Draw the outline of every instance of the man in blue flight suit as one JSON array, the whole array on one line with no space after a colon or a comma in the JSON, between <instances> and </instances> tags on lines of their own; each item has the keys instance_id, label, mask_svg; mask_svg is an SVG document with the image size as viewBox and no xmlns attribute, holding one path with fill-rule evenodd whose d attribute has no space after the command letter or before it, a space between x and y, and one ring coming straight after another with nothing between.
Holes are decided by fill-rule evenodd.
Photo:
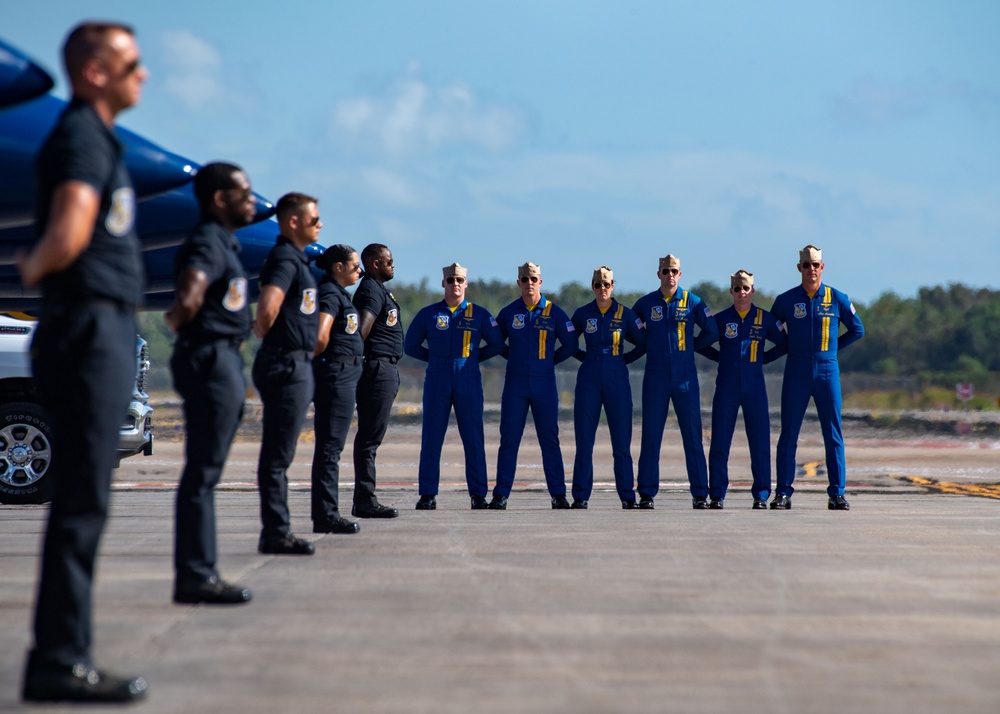
<instances>
[{"instance_id":1,"label":"man in blue flight suit","mask_svg":"<svg viewBox=\"0 0 1000 714\"><path fill-rule=\"evenodd\" d=\"M29 701L127 702L144 698L147 686L143 677L121 677L95 668L90 655L92 635L91 598L97 551L108 513L111 483L122 416L126 411L137 373L135 311L143 292L143 269L135 228L135 194L122 157L123 147L115 134L114 119L121 111L138 103L146 76L132 28L114 23L83 23L69 34L63 48L64 67L72 88L72 99L36 157L36 246L17 260L25 288L42 287L43 306L32 346L32 368L41 401L47 414L58 453L48 470L54 486L43 550L34 619L34 647L28 654L21 697Z\"/></svg>"},{"instance_id":2,"label":"man in blue flight suit","mask_svg":"<svg viewBox=\"0 0 1000 714\"><path fill-rule=\"evenodd\" d=\"M444 300L419 310L405 334L404 354L428 363L423 390L423 423L418 475L420 495L416 510L435 510L440 476L440 457L451 411L453 406L465 454L465 473L473 510L487 509L486 495L488 490L483 420L484 398L479 363L503 351L503 338L495 320L487 310L466 300L467 270L456 262L443 268Z\"/></svg>"},{"instance_id":3,"label":"man in blue flight suit","mask_svg":"<svg viewBox=\"0 0 1000 714\"><path fill-rule=\"evenodd\" d=\"M606 414L612 444L613 466L617 492L624 509L636 509L634 475L631 448L633 402L627 365L636 359L645 343L645 336L641 321L632 311L612 298L614 286L613 271L606 265L594 270L592 281L595 300L577 309L572 318L576 334L584 338L585 350L575 352L574 357L583 362L578 370L574 404L574 419L576 450L573 474L572 492L574 500L570 508L587 509L593 486L593 452L602 404ZM625 354L625 340L637 346Z\"/></svg>"},{"instance_id":4,"label":"man in blue flight suit","mask_svg":"<svg viewBox=\"0 0 1000 714\"><path fill-rule=\"evenodd\" d=\"M776 345L785 345L785 335L778 328L776 319L768 312L752 304L755 291L753 274L743 269L731 275L732 306L713 316L720 334L720 348L709 346L698 349L699 353L719 363L712 413L712 430L709 457L710 509L722 509L729 484L728 461L738 413L742 408L751 461L753 509L766 509L771 487L770 429L767 394L762 366L779 356L775 349L764 352L765 339Z\"/></svg>"},{"instance_id":5,"label":"man in blue flight suit","mask_svg":"<svg viewBox=\"0 0 1000 714\"><path fill-rule=\"evenodd\" d=\"M667 416L668 403L672 401L680 430L685 454L686 467L694 509L705 509L709 495L707 466L703 445L699 381L694 359L695 350L718 341L718 329L709 309L698 296L680 287L679 282L682 275L679 258L669 254L659 260L660 288L640 298L632 308L644 323L646 332L646 358L642 396L642 436L637 478L641 509L652 509L659 487L659 465L662 439ZM699 334L695 336L695 326L699 327Z\"/></svg>"},{"instance_id":6,"label":"man in blue flight suit","mask_svg":"<svg viewBox=\"0 0 1000 714\"><path fill-rule=\"evenodd\" d=\"M275 209L281 233L261 269L260 296L253 331L262 341L252 368L253 382L261 397L263 408L263 431L258 467L262 528L258 548L261 553L274 554L311 555L314 551L313 543L292 535L287 500L287 470L293 461L298 439L313 392L312 359L317 340L319 321L316 284L304 249L317 241L322 227L316 199L300 193L288 193L279 200Z\"/></svg>"},{"instance_id":7,"label":"man in blue flight suit","mask_svg":"<svg viewBox=\"0 0 1000 714\"><path fill-rule=\"evenodd\" d=\"M809 244L800 251L797 267L801 275L801 285L777 296L771 311L788 337L787 352L781 396L781 428L776 451L776 495L770 504L771 509L786 510L791 508L797 442L804 414L811 396L816 405L825 446L828 477L828 509L833 510L849 510L850 506L845 498L846 468L841 420L841 394L838 352L863 337L864 327L847 295L821 282L824 265L821 249ZM841 325L846 331L840 334Z\"/></svg>"},{"instance_id":8,"label":"man in blue flight suit","mask_svg":"<svg viewBox=\"0 0 1000 714\"><path fill-rule=\"evenodd\" d=\"M504 510L513 486L518 452L530 407L542 454L543 468L553 509L568 509L570 505L566 497L565 473L559 441L558 418L559 402L554 366L571 357L579 348L574 326L565 312L541 294L542 278L540 266L528 261L517 269L521 298L502 308L496 320L507 345L504 355L508 359L501 401L500 440L497 461L496 483L490 508ZM556 339L560 344L559 350L555 348Z\"/></svg>"},{"instance_id":9,"label":"man in blue flight suit","mask_svg":"<svg viewBox=\"0 0 1000 714\"><path fill-rule=\"evenodd\" d=\"M363 364L363 341L359 332L359 317L346 288L356 284L361 274L360 258L351 246L339 244L329 247L315 263L325 274L318 287L319 330L313 365L315 388L314 400L315 410L314 422L315 446L311 474L311 507L314 533L357 533L360 525L343 518L339 512L339 461L354 414L357 384L360 378Z\"/></svg>"},{"instance_id":10,"label":"man in blue flight suit","mask_svg":"<svg viewBox=\"0 0 1000 714\"><path fill-rule=\"evenodd\" d=\"M214 162L201 168L193 181L202 218L180 248L175 259L176 298L164 317L168 325L177 335L171 360L175 388L183 399L186 424L186 463L178 486L175 531L175 577L174 602L190 604L204 603L237 604L251 600L251 590L222 580L216 568L217 553L214 490L219 481L243 411L246 389L240 345L250 332L251 320L246 275L238 256L239 244L232 232L251 223L256 212L253 194L247 176L237 165Z\"/></svg>"},{"instance_id":11,"label":"man in blue flight suit","mask_svg":"<svg viewBox=\"0 0 1000 714\"><path fill-rule=\"evenodd\" d=\"M399 304L384 284L394 278L394 258L386 245L374 243L365 247L361 253L364 275L351 301L358 310L360 324L359 331L364 341L364 365L357 389L357 407L358 425L353 447L355 478L352 515L361 518L396 518L399 510L380 504L376 496L376 455L387 429L392 406L400 385L397 363L403 354L403 330Z\"/></svg>"}]
</instances>

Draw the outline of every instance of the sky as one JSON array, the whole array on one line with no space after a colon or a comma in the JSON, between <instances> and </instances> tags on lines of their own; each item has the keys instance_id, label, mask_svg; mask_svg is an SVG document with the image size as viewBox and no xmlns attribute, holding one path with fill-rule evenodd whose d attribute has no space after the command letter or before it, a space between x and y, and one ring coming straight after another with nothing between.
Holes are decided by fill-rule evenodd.
<instances>
[{"instance_id":1,"label":"sky","mask_svg":"<svg viewBox=\"0 0 1000 714\"><path fill-rule=\"evenodd\" d=\"M990 0L757 0L328 0L321 2L87 0L85 13L71 0L2 0L0 35L57 77L56 95L67 96L58 53L66 32L81 19L114 19L134 25L149 77L141 104L119 117L121 124L198 163L224 159L244 166L256 191L272 200L293 189L319 197L324 245L384 243L393 250L398 282L440 281L440 267L456 261L469 268L473 300L476 279L516 280L516 267L527 260L540 264L546 283L587 282L600 264L613 267L618 291L656 290L658 258L672 252L681 259L682 287L706 280L723 286L738 268L754 272L758 289L774 294L798 284L797 251L808 243L823 249L826 281L864 304L889 291L911 298L919 287L954 283L1000 290L1000 3Z\"/></svg>"}]
</instances>

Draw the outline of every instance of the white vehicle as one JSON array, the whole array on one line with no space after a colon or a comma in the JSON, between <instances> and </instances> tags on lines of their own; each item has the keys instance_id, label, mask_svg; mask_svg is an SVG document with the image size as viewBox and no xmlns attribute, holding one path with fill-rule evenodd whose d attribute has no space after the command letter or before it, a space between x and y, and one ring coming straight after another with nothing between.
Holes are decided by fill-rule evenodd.
<instances>
[{"instance_id":1,"label":"white vehicle","mask_svg":"<svg viewBox=\"0 0 1000 714\"><path fill-rule=\"evenodd\" d=\"M0 313L0 503L14 504L45 503L51 499L52 484L47 476L53 457L51 430L34 388L29 354L31 339L37 323L29 317ZM136 382L131 401L121 427L118 454L119 459L141 453L149 455L154 451L151 418L152 408L145 393L145 380L149 367L146 341L137 336L136 359ZM54 458L61 458L57 451Z\"/></svg>"}]
</instances>

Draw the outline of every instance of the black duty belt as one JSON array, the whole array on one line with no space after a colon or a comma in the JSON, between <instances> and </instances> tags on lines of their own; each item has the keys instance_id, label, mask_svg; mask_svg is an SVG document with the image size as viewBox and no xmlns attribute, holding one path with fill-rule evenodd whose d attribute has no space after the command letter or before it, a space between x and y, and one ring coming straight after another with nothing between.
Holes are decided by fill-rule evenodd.
<instances>
[{"instance_id":1,"label":"black duty belt","mask_svg":"<svg viewBox=\"0 0 1000 714\"><path fill-rule=\"evenodd\" d=\"M394 356L382 355L372 355L365 358L368 361L383 361L388 362L391 364L398 364L399 358Z\"/></svg>"},{"instance_id":2,"label":"black duty belt","mask_svg":"<svg viewBox=\"0 0 1000 714\"><path fill-rule=\"evenodd\" d=\"M236 337L208 337L206 338L196 337L194 338L179 338L176 344L176 347L183 350L191 350L199 348L206 345L216 345L222 347L234 348L238 350L243 342L242 338Z\"/></svg>"},{"instance_id":3,"label":"black duty belt","mask_svg":"<svg viewBox=\"0 0 1000 714\"><path fill-rule=\"evenodd\" d=\"M360 356L334 355L328 358L323 358L328 360L354 365L358 365L362 363L364 357Z\"/></svg>"},{"instance_id":4,"label":"black duty belt","mask_svg":"<svg viewBox=\"0 0 1000 714\"><path fill-rule=\"evenodd\" d=\"M313 355L312 351L306 350L286 350L286 349L270 347L271 348L263 348L262 351L268 354L273 354L290 357L297 360L311 361Z\"/></svg>"}]
</instances>

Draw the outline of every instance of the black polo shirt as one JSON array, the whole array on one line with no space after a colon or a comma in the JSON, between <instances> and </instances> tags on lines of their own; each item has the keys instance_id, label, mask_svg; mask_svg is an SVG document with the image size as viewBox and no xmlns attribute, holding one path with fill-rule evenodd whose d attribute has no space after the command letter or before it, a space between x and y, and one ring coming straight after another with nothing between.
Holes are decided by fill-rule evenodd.
<instances>
[{"instance_id":1,"label":"black polo shirt","mask_svg":"<svg viewBox=\"0 0 1000 714\"><path fill-rule=\"evenodd\" d=\"M325 359L330 359L336 356L343 357L359 357L363 355L364 343L359 328L359 315L346 289L328 276L322 279L319 285L319 309L321 313L329 314L334 318L327 347L320 356Z\"/></svg>"},{"instance_id":2,"label":"black polo shirt","mask_svg":"<svg viewBox=\"0 0 1000 714\"><path fill-rule=\"evenodd\" d=\"M299 249L289 238L279 235L276 244L269 253L261 270L260 289L272 285L284 291L285 297L274 324L265 336L262 345L264 349L283 351L307 351L311 354L316 345L319 321L316 282L309 268L309 261L303 250Z\"/></svg>"},{"instance_id":3,"label":"black polo shirt","mask_svg":"<svg viewBox=\"0 0 1000 714\"><path fill-rule=\"evenodd\" d=\"M36 157L36 199L35 214L36 236L41 237L47 228L53 196L58 186L69 181L80 181L93 187L100 196L100 206L90 242L75 261L63 270L43 278L45 301L66 304L98 298L110 299L128 306L137 306L141 300L144 287L144 277L135 225L136 200L132 184L122 158L124 148L112 130L105 125L91 105L75 99L66 109Z\"/></svg>"},{"instance_id":4,"label":"black polo shirt","mask_svg":"<svg viewBox=\"0 0 1000 714\"><path fill-rule=\"evenodd\" d=\"M180 276L190 268L204 272L209 282L202 307L190 322L181 327L178 337L194 342L203 342L225 338L241 341L249 335L251 324L251 316L248 297L248 284L244 269L238 257L240 246L233 233L215 220L207 219L199 223L187 237L177 253L175 260L175 279L179 280Z\"/></svg>"},{"instance_id":5,"label":"black polo shirt","mask_svg":"<svg viewBox=\"0 0 1000 714\"><path fill-rule=\"evenodd\" d=\"M366 275L362 279L353 297L353 303L359 312L365 310L376 316L368 336L364 341L364 354L366 358L379 357L401 358L403 354L403 343L404 333L401 320L399 306L391 292L381 283L373 277Z\"/></svg>"}]
</instances>

